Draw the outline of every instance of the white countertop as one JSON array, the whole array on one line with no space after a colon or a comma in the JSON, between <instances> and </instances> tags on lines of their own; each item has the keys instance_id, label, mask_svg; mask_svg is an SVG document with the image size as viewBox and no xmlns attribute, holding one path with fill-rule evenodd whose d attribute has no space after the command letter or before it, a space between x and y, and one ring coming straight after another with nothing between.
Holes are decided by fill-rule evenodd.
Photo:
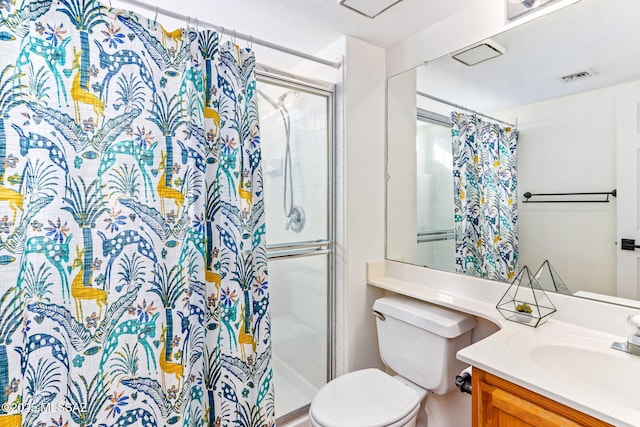
<instances>
[{"instance_id":1,"label":"white countertop","mask_svg":"<svg viewBox=\"0 0 640 427\"><path fill-rule=\"evenodd\" d=\"M608 349L612 341L624 341L629 330L625 320L628 315L637 313L638 309L554 294L549 295L557 310L546 323L534 328L504 319L495 306L509 285L388 261L382 261L368 264L368 284L383 289L447 307L487 319L500 327L497 332L458 352L457 357L462 361L616 426L640 426L640 396L633 398L640 384L640 357ZM544 372L544 368L528 356L527 349L532 342L546 342L557 340L558 344L570 346L563 337L572 339L578 344L571 347L573 356L582 354L579 349L588 349L590 355L603 355L605 362L609 362L610 351L615 353L612 360L622 361L631 370L626 387L616 387L617 398L611 398L611 390L604 390L616 384L607 380L608 371L605 363L593 363L599 366L584 367L585 374L598 375L593 384L584 382L590 375L581 375L579 369L575 380L562 370L562 364L581 369L571 365L572 360L558 360L558 365L554 365L555 373ZM618 378L625 374L618 369Z\"/></svg>"},{"instance_id":2,"label":"white countertop","mask_svg":"<svg viewBox=\"0 0 640 427\"><path fill-rule=\"evenodd\" d=\"M540 340L545 341L545 336L562 337L584 337L584 346L592 345L601 350L615 352L616 350L609 349L610 342L617 341L618 337L607 335L566 323L551 319L537 328L533 328L513 322L505 322L498 332L458 352L458 359L535 392L616 426L640 426L640 398L635 399L636 404L627 402L621 404L619 399L608 398L605 389L600 394L595 387L590 389L583 387L578 378L572 381L570 376L562 376L552 373L545 375L543 367L536 366L526 354L514 354L513 339L525 333L527 339L535 339L535 335L541 336ZM640 357L617 352L616 356L630 359L640 373ZM636 387L630 382L623 386L629 396L634 396ZM606 375L606 366L588 366L582 369L601 370ZM550 363L567 366L573 361L561 359ZM585 376L590 373L585 370Z\"/></svg>"}]
</instances>

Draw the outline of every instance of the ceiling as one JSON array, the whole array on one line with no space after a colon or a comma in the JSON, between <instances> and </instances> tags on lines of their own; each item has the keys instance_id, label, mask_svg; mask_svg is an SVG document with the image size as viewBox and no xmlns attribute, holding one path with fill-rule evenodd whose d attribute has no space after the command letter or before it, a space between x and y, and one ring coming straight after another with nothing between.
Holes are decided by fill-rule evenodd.
<instances>
[{"instance_id":1,"label":"ceiling","mask_svg":"<svg viewBox=\"0 0 640 427\"><path fill-rule=\"evenodd\" d=\"M149 3L162 8L197 17L202 20L281 45L314 54L344 35L353 36L385 49L451 15L478 0L403 0L373 19L368 18L340 5L339 0L185 0L178 2L167 0L143 0ZM126 0L113 0L113 6L142 11L127 4ZM147 16L151 15L150 11L144 11Z\"/></svg>"},{"instance_id":2,"label":"ceiling","mask_svg":"<svg viewBox=\"0 0 640 427\"><path fill-rule=\"evenodd\" d=\"M448 55L433 61L418 70L418 86L419 90L477 111L488 113L553 98L640 79L640 31L637 18L640 14L640 0L584 0L565 8L492 37L505 51L503 55L471 67L466 66L452 59ZM590 71L594 76L565 83L559 78L581 71Z\"/></svg>"}]
</instances>

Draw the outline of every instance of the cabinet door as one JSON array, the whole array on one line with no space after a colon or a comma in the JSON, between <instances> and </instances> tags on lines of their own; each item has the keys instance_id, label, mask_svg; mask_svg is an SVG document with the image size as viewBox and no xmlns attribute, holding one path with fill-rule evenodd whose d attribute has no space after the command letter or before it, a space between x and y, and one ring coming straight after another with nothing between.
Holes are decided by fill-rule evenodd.
<instances>
[{"instance_id":1,"label":"cabinet door","mask_svg":"<svg viewBox=\"0 0 640 427\"><path fill-rule=\"evenodd\" d=\"M473 427L575 427L584 426L595 427L610 425L601 421L504 380L474 368L472 377L473 381Z\"/></svg>"},{"instance_id":2,"label":"cabinet door","mask_svg":"<svg viewBox=\"0 0 640 427\"><path fill-rule=\"evenodd\" d=\"M496 426L511 427L529 426L538 427L552 427L556 426L573 427L579 427L580 425L562 416L521 398L504 390L492 387L490 398L491 406L491 410L495 412L495 417L497 421Z\"/></svg>"}]
</instances>

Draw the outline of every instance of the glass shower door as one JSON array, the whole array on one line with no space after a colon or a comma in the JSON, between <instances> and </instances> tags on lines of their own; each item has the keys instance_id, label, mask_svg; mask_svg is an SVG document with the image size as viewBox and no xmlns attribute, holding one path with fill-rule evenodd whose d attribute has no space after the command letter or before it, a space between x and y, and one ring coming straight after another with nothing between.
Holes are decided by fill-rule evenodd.
<instances>
[{"instance_id":1,"label":"glass shower door","mask_svg":"<svg viewBox=\"0 0 640 427\"><path fill-rule=\"evenodd\" d=\"M280 421L298 411L304 411L319 388L326 383L330 373L331 342L329 322L332 273L330 198L331 194L330 177L332 92L289 80L259 75L257 86L263 151L264 179L271 314L276 415Z\"/></svg>"},{"instance_id":2,"label":"glass shower door","mask_svg":"<svg viewBox=\"0 0 640 427\"><path fill-rule=\"evenodd\" d=\"M455 271L454 207L453 168L451 140L451 125L448 118L419 109L417 123L416 159L417 175L417 259L430 267L447 271Z\"/></svg>"}]
</instances>

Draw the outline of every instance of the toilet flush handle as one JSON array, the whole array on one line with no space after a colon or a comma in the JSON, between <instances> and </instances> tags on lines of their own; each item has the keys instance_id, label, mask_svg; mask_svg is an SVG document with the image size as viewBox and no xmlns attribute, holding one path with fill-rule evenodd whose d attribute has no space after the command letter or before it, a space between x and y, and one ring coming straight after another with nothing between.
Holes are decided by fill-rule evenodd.
<instances>
[{"instance_id":1,"label":"toilet flush handle","mask_svg":"<svg viewBox=\"0 0 640 427\"><path fill-rule=\"evenodd\" d=\"M379 319L379 320L383 321L387 320L386 319L383 313L380 312L375 310L372 310L372 315Z\"/></svg>"}]
</instances>

